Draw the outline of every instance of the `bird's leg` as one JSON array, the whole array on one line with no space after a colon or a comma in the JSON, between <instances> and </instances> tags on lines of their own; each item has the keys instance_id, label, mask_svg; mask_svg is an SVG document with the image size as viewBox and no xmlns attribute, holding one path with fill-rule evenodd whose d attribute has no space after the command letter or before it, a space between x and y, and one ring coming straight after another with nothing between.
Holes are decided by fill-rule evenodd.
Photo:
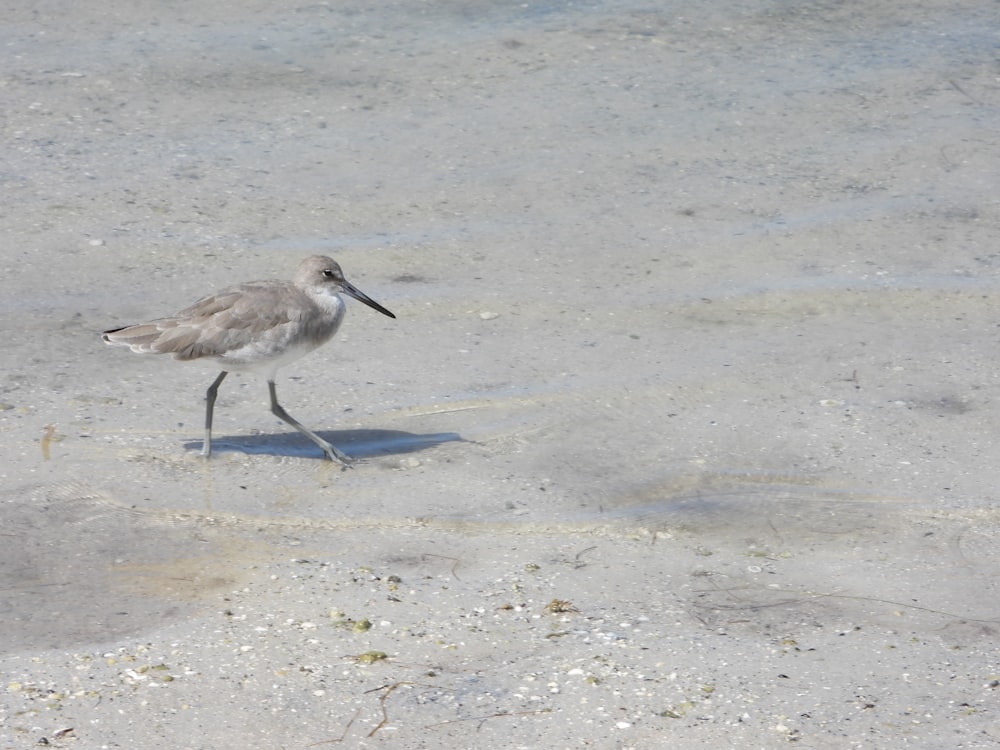
<instances>
[{"instance_id":1,"label":"bird's leg","mask_svg":"<svg viewBox=\"0 0 1000 750\"><path fill-rule=\"evenodd\" d=\"M293 427L320 447L327 458L346 467L350 466L354 460L308 429L288 414L278 402L276 392L276 386L274 381L268 380L272 413Z\"/></svg>"},{"instance_id":2,"label":"bird's leg","mask_svg":"<svg viewBox=\"0 0 1000 750\"><path fill-rule=\"evenodd\" d=\"M222 371L208 389L206 395L205 438L201 455L207 457L211 454L211 432L213 420L214 405L216 400L218 389L221 383L227 375L228 371Z\"/></svg>"}]
</instances>

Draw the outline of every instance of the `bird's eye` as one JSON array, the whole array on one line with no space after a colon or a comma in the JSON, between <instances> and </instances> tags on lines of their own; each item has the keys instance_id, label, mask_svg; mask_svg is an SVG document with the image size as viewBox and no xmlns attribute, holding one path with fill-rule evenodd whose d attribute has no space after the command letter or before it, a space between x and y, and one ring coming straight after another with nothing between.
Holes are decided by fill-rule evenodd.
<instances>
[{"instance_id":1,"label":"bird's eye","mask_svg":"<svg viewBox=\"0 0 1000 750\"><path fill-rule=\"evenodd\" d=\"M324 269L323 273L325 277L329 278L333 278L335 275L332 269Z\"/></svg>"}]
</instances>

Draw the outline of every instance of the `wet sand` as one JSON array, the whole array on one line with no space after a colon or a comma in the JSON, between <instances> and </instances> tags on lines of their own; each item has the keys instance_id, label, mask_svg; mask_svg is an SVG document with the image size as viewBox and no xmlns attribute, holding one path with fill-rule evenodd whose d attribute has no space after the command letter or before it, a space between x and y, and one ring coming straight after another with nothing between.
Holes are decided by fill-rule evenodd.
<instances>
[{"instance_id":1,"label":"wet sand","mask_svg":"<svg viewBox=\"0 0 1000 750\"><path fill-rule=\"evenodd\" d=\"M1000 743L996 401L997 78L995 8L986 2L786 5L759 2L664 6L595 2L541 5L430 3L379 8L337 4L112 5L99 12L53 5L15 7L4 29L4 231L2 409L0 747L133 747L632 747L991 748ZM285 408L362 464L344 472L268 411L265 383L231 375L219 393L211 462L200 459L204 393L217 370L105 347L98 331L172 313L219 287L251 279L289 277L303 255L332 254L352 282L397 314L395 322L354 303L336 340L278 375Z\"/></svg>"}]
</instances>

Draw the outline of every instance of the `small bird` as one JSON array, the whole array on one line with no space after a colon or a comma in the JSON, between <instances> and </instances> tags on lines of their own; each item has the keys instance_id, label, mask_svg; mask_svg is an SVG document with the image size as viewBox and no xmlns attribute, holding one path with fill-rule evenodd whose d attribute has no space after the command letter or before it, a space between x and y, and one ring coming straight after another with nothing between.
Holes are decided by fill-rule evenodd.
<instances>
[{"instance_id":1,"label":"small bird","mask_svg":"<svg viewBox=\"0 0 1000 750\"><path fill-rule=\"evenodd\" d=\"M102 338L107 344L128 346L135 353L172 354L177 361L213 360L224 368L206 392L205 438L201 455L211 455L211 433L214 406L219 386L230 371L264 373L268 383L272 413L293 427L320 447L329 460L348 466L353 460L290 416L277 400L275 380L277 370L329 341L337 332L345 314L346 305L339 295L343 293L392 318L394 314L350 284L337 263L329 257L315 255L304 259L299 265L293 281L273 280L242 283L203 298L173 316L102 332Z\"/></svg>"}]
</instances>

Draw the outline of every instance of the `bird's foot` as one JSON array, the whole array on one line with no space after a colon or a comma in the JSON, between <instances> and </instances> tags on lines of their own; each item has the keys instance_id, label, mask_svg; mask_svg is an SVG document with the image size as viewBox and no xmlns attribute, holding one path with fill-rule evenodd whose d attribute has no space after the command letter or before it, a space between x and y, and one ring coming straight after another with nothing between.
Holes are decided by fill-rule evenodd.
<instances>
[{"instance_id":1,"label":"bird's foot","mask_svg":"<svg viewBox=\"0 0 1000 750\"><path fill-rule=\"evenodd\" d=\"M344 468L351 468L357 463L357 459L351 458L328 443L321 447L327 459L335 463L339 464Z\"/></svg>"}]
</instances>

